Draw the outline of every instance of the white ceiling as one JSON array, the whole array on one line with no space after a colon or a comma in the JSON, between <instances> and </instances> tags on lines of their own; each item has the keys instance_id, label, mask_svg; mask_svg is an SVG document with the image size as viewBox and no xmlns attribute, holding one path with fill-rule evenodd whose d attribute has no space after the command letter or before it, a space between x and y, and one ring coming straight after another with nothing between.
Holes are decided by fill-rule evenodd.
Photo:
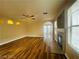
<instances>
[{"instance_id":1,"label":"white ceiling","mask_svg":"<svg viewBox=\"0 0 79 59\"><path fill-rule=\"evenodd\" d=\"M28 15L34 15L37 21L38 20L50 20L54 18L65 4L66 1L64 0L0 0L0 18L5 18L9 19L7 18L11 19L9 18L16 19L27 20L27 17L22 16L23 14ZM45 15L43 14L43 12L47 12L49 14Z\"/></svg>"}]
</instances>

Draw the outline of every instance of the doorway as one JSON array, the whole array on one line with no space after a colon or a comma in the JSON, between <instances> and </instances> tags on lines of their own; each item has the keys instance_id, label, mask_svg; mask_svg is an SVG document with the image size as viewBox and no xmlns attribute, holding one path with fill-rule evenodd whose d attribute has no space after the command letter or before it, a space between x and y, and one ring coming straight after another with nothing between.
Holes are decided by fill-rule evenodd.
<instances>
[{"instance_id":1,"label":"doorway","mask_svg":"<svg viewBox=\"0 0 79 59\"><path fill-rule=\"evenodd\" d=\"M44 32L43 30L44 34L44 43L45 41L47 45L50 46L52 45L53 35L53 23L51 22L45 22L43 28Z\"/></svg>"}]
</instances>

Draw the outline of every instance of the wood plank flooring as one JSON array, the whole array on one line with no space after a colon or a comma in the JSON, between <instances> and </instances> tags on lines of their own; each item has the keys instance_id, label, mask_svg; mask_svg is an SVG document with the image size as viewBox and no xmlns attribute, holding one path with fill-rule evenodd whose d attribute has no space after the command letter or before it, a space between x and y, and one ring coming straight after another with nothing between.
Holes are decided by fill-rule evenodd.
<instances>
[{"instance_id":1,"label":"wood plank flooring","mask_svg":"<svg viewBox=\"0 0 79 59\"><path fill-rule=\"evenodd\" d=\"M48 52L49 48L45 43L44 41L43 43L43 38L37 37L26 37L21 39L8 43L9 44L5 44L1 46L0 47L0 59L65 59L64 56L65 55L55 54L51 54Z\"/></svg>"}]
</instances>

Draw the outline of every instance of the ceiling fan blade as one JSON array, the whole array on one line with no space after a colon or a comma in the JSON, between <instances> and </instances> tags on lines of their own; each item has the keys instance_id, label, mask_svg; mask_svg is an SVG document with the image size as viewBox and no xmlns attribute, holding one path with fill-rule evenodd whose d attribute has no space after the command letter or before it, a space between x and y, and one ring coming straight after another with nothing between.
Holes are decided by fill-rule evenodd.
<instances>
[{"instance_id":1,"label":"ceiling fan blade","mask_svg":"<svg viewBox=\"0 0 79 59\"><path fill-rule=\"evenodd\" d=\"M30 16L23 14L23 16L28 17Z\"/></svg>"}]
</instances>

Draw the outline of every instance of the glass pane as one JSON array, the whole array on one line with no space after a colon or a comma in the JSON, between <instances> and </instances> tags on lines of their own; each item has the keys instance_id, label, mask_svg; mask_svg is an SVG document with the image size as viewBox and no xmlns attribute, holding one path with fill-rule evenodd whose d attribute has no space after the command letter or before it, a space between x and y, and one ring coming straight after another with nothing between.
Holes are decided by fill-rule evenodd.
<instances>
[{"instance_id":1,"label":"glass pane","mask_svg":"<svg viewBox=\"0 0 79 59\"><path fill-rule=\"evenodd\" d=\"M79 50L79 27L72 27L72 42L73 48L74 46L76 50Z\"/></svg>"},{"instance_id":2,"label":"glass pane","mask_svg":"<svg viewBox=\"0 0 79 59\"><path fill-rule=\"evenodd\" d=\"M79 25L79 11L75 11L77 12L72 13L72 25Z\"/></svg>"},{"instance_id":3,"label":"glass pane","mask_svg":"<svg viewBox=\"0 0 79 59\"><path fill-rule=\"evenodd\" d=\"M44 33L46 34L48 30L46 25L45 27L44 25Z\"/></svg>"}]
</instances>

